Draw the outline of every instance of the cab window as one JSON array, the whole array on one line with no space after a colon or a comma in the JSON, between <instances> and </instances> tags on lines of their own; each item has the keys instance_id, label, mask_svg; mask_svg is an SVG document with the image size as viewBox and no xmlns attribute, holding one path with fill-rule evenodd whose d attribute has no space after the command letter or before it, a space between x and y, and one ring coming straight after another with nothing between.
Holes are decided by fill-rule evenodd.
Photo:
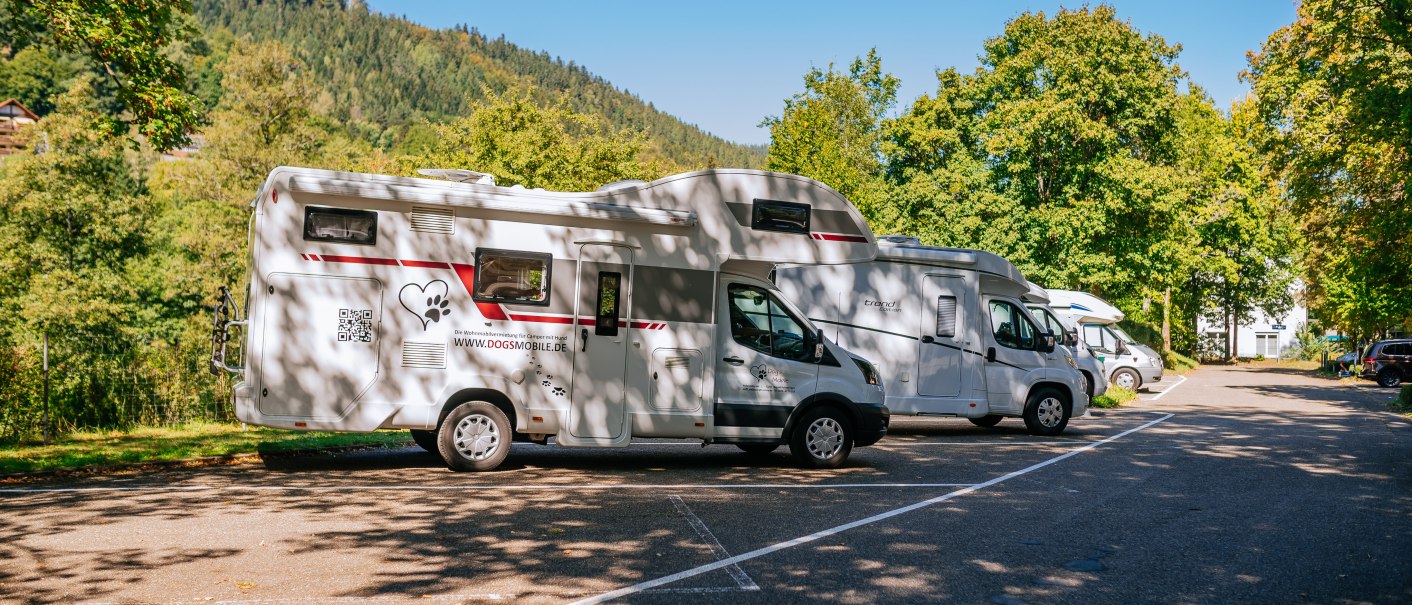
<instances>
[{"instance_id":1,"label":"cab window","mask_svg":"<svg viewBox=\"0 0 1412 605\"><path fill-rule=\"evenodd\" d=\"M1040 330L1043 332L1048 332L1054 335L1058 343L1066 345L1070 344L1068 335L1061 322L1052 313L1041 307L1030 307L1033 315L1040 323Z\"/></svg>"},{"instance_id":2,"label":"cab window","mask_svg":"<svg viewBox=\"0 0 1412 605\"><path fill-rule=\"evenodd\" d=\"M1037 350L1037 330L1027 317L1025 312L1011 303L1003 301L991 301L990 306L991 321L995 339L997 343L1008 348L1027 350Z\"/></svg>"},{"instance_id":3,"label":"cab window","mask_svg":"<svg viewBox=\"0 0 1412 605\"><path fill-rule=\"evenodd\" d=\"M1114 352L1116 339L1112 333L1104 326L1088 324L1083 326L1083 335L1085 343L1089 346L1095 349L1107 352Z\"/></svg>"},{"instance_id":4,"label":"cab window","mask_svg":"<svg viewBox=\"0 0 1412 605\"><path fill-rule=\"evenodd\" d=\"M743 284L730 284L728 288L728 308L732 338L739 344L772 356L795 360L804 360L806 356L803 322L784 309L766 289Z\"/></svg>"}]
</instances>

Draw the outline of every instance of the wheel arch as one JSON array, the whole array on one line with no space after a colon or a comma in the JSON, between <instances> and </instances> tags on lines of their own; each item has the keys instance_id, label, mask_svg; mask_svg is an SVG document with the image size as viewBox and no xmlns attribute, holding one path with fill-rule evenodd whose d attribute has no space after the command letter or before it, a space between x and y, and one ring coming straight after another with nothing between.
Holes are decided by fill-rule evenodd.
<instances>
[{"instance_id":1,"label":"wheel arch","mask_svg":"<svg viewBox=\"0 0 1412 605\"><path fill-rule=\"evenodd\" d=\"M472 401L484 401L495 406L505 413L508 419L512 430L516 430L517 424L517 416L514 404L507 395L496 389L479 387L475 388L463 388L450 395L443 404L437 416L436 427L439 428L449 413L458 406L464 403Z\"/></svg>"},{"instance_id":2,"label":"wheel arch","mask_svg":"<svg viewBox=\"0 0 1412 605\"><path fill-rule=\"evenodd\" d=\"M792 410L781 435L781 439L787 442L795 429L800 418L810 411L822 407L833 407L842 411L852 424L855 431L862 425L862 419L846 397L836 393L817 393L804 399Z\"/></svg>"},{"instance_id":3,"label":"wheel arch","mask_svg":"<svg viewBox=\"0 0 1412 605\"><path fill-rule=\"evenodd\" d=\"M1028 406L1028 402L1032 395L1037 392L1042 390L1049 389L1056 391L1065 399L1064 404L1072 409L1073 403L1076 398L1069 385L1063 383L1050 380L1041 380L1032 385L1027 394L1026 399L1026 406Z\"/></svg>"}]
</instances>

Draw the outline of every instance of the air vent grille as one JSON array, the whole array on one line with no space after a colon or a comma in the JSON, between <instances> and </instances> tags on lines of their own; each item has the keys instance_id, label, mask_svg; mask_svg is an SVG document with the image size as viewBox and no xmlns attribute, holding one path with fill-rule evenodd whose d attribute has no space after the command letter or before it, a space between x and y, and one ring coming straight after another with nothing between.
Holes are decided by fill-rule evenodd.
<instances>
[{"instance_id":1,"label":"air vent grille","mask_svg":"<svg viewBox=\"0 0 1412 605\"><path fill-rule=\"evenodd\" d=\"M665 359L664 366L667 368L689 367L690 365L691 358L687 357L670 357Z\"/></svg>"},{"instance_id":2,"label":"air vent grille","mask_svg":"<svg viewBox=\"0 0 1412 605\"><path fill-rule=\"evenodd\" d=\"M446 343L435 343L403 341L402 346L402 367L445 369L446 365Z\"/></svg>"},{"instance_id":3,"label":"air vent grille","mask_svg":"<svg viewBox=\"0 0 1412 605\"><path fill-rule=\"evenodd\" d=\"M411 231L420 232L453 235L455 231L455 217L453 209L444 208L416 207L414 206L410 214L411 224Z\"/></svg>"}]
</instances>

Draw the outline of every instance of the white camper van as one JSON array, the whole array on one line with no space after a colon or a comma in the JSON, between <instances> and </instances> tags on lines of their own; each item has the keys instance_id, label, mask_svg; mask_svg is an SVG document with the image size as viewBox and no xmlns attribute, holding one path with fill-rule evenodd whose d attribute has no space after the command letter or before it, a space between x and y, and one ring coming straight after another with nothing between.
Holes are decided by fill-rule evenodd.
<instances>
[{"instance_id":1,"label":"white camper van","mask_svg":"<svg viewBox=\"0 0 1412 605\"><path fill-rule=\"evenodd\" d=\"M1063 431L1072 416L1086 414L1089 400L1070 354L1042 331L1022 302L1028 283L1019 270L1002 257L984 251L926 246L909 236L887 236L879 239L877 261L850 265L781 265L774 279L787 296L802 305L807 315L839 344L876 362L883 376L889 410L894 414L961 416L980 426L993 426L1006 417L1023 417L1032 434L1055 435Z\"/></svg>"},{"instance_id":2,"label":"white camper van","mask_svg":"<svg viewBox=\"0 0 1412 605\"><path fill-rule=\"evenodd\" d=\"M1163 376L1164 366L1160 355L1152 349L1137 342L1117 325L1124 317L1123 312L1105 301L1088 293L1066 290L1048 290L1051 308L1059 316L1077 326L1080 337L1102 360L1106 374L1112 384L1135 391L1146 384L1160 381Z\"/></svg>"},{"instance_id":3,"label":"white camper van","mask_svg":"<svg viewBox=\"0 0 1412 605\"><path fill-rule=\"evenodd\" d=\"M467 171L442 171L462 182L281 167L272 171L253 204L246 317L240 318L232 296L223 296L215 325L213 366L240 374L233 398L241 422L290 429L357 431L409 428L420 445L441 455L453 470L489 470L505 459L512 438L578 447L625 447L634 436L698 439L765 453L785 443L808 466L841 465L853 447L870 445L884 436L889 419L878 375L871 364L820 338L817 330L767 279L776 263L852 263L873 260L874 238L858 211L836 191L808 178L750 170L711 170L609 185L595 192L570 193L495 186L491 177ZM231 327L244 328L239 368L225 361Z\"/></svg>"},{"instance_id":4,"label":"white camper van","mask_svg":"<svg viewBox=\"0 0 1412 605\"><path fill-rule=\"evenodd\" d=\"M1091 399L1106 393L1108 384L1106 372L1101 359L1081 340L1077 326L1058 317L1048 306L1050 299L1047 291L1033 282L1028 282L1028 289L1024 298L1031 313L1039 323L1041 330L1055 335L1058 344L1068 349L1084 381L1085 390Z\"/></svg>"}]
</instances>

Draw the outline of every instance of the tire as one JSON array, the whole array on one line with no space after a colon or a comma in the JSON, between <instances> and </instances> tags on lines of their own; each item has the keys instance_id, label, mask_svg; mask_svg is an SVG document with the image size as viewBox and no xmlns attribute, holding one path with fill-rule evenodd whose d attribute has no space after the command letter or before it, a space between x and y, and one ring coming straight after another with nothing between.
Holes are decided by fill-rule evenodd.
<instances>
[{"instance_id":1,"label":"tire","mask_svg":"<svg viewBox=\"0 0 1412 605\"><path fill-rule=\"evenodd\" d=\"M825 405L808 410L799 420L790 436L789 443L792 455L805 467L818 469L837 468L843 465L852 449L855 434L852 422L845 412L837 408Z\"/></svg>"},{"instance_id":2,"label":"tire","mask_svg":"<svg viewBox=\"0 0 1412 605\"><path fill-rule=\"evenodd\" d=\"M979 427L988 428L996 426L1003 418L1003 416L993 414L977 418L967 418L971 423Z\"/></svg>"},{"instance_id":3,"label":"tire","mask_svg":"<svg viewBox=\"0 0 1412 605\"><path fill-rule=\"evenodd\" d=\"M755 456L760 456L767 455L773 452L781 445L777 443L742 443L736 445L739 449L748 454Z\"/></svg>"},{"instance_id":4,"label":"tire","mask_svg":"<svg viewBox=\"0 0 1412 605\"><path fill-rule=\"evenodd\" d=\"M410 429L411 436L415 443L423 449L430 453L440 455L438 440L438 432L435 430L430 430Z\"/></svg>"},{"instance_id":5,"label":"tire","mask_svg":"<svg viewBox=\"0 0 1412 605\"><path fill-rule=\"evenodd\" d=\"M1129 368L1120 368L1113 373L1111 381L1112 385L1121 387L1129 390L1136 391L1142 386L1142 380L1140 376L1136 371Z\"/></svg>"},{"instance_id":6,"label":"tire","mask_svg":"<svg viewBox=\"0 0 1412 605\"><path fill-rule=\"evenodd\" d=\"M1081 371L1080 373L1082 381L1082 385L1085 393L1091 400L1093 398L1095 390L1094 386L1093 378L1089 372L1085 371Z\"/></svg>"},{"instance_id":7,"label":"tire","mask_svg":"<svg viewBox=\"0 0 1412 605\"><path fill-rule=\"evenodd\" d=\"M1377 382L1381 387L1393 388L1397 387L1401 384L1402 380L1401 374L1393 369L1389 368L1381 371L1377 376Z\"/></svg>"},{"instance_id":8,"label":"tire","mask_svg":"<svg viewBox=\"0 0 1412 605\"><path fill-rule=\"evenodd\" d=\"M489 471L499 466L508 455L513 434L511 425L505 413L497 407L487 402L475 401L464 403L452 410L442 423L437 435L438 451L452 471Z\"/></svg>"},{"instance_id":9,"label":"tire","mask_svg":"<svg viewBox=\"0 0 1412 605\"><path fill-rule=\"evenodd\" d=\"M1043 388L1032 392L1026 403L1023 418L1030 433L1037 436L1055 436L1061 434L1066 427L1071 415L1072 407L1071 402L1060 391L1050 388Z\"/></svg>"}]
</instances>

